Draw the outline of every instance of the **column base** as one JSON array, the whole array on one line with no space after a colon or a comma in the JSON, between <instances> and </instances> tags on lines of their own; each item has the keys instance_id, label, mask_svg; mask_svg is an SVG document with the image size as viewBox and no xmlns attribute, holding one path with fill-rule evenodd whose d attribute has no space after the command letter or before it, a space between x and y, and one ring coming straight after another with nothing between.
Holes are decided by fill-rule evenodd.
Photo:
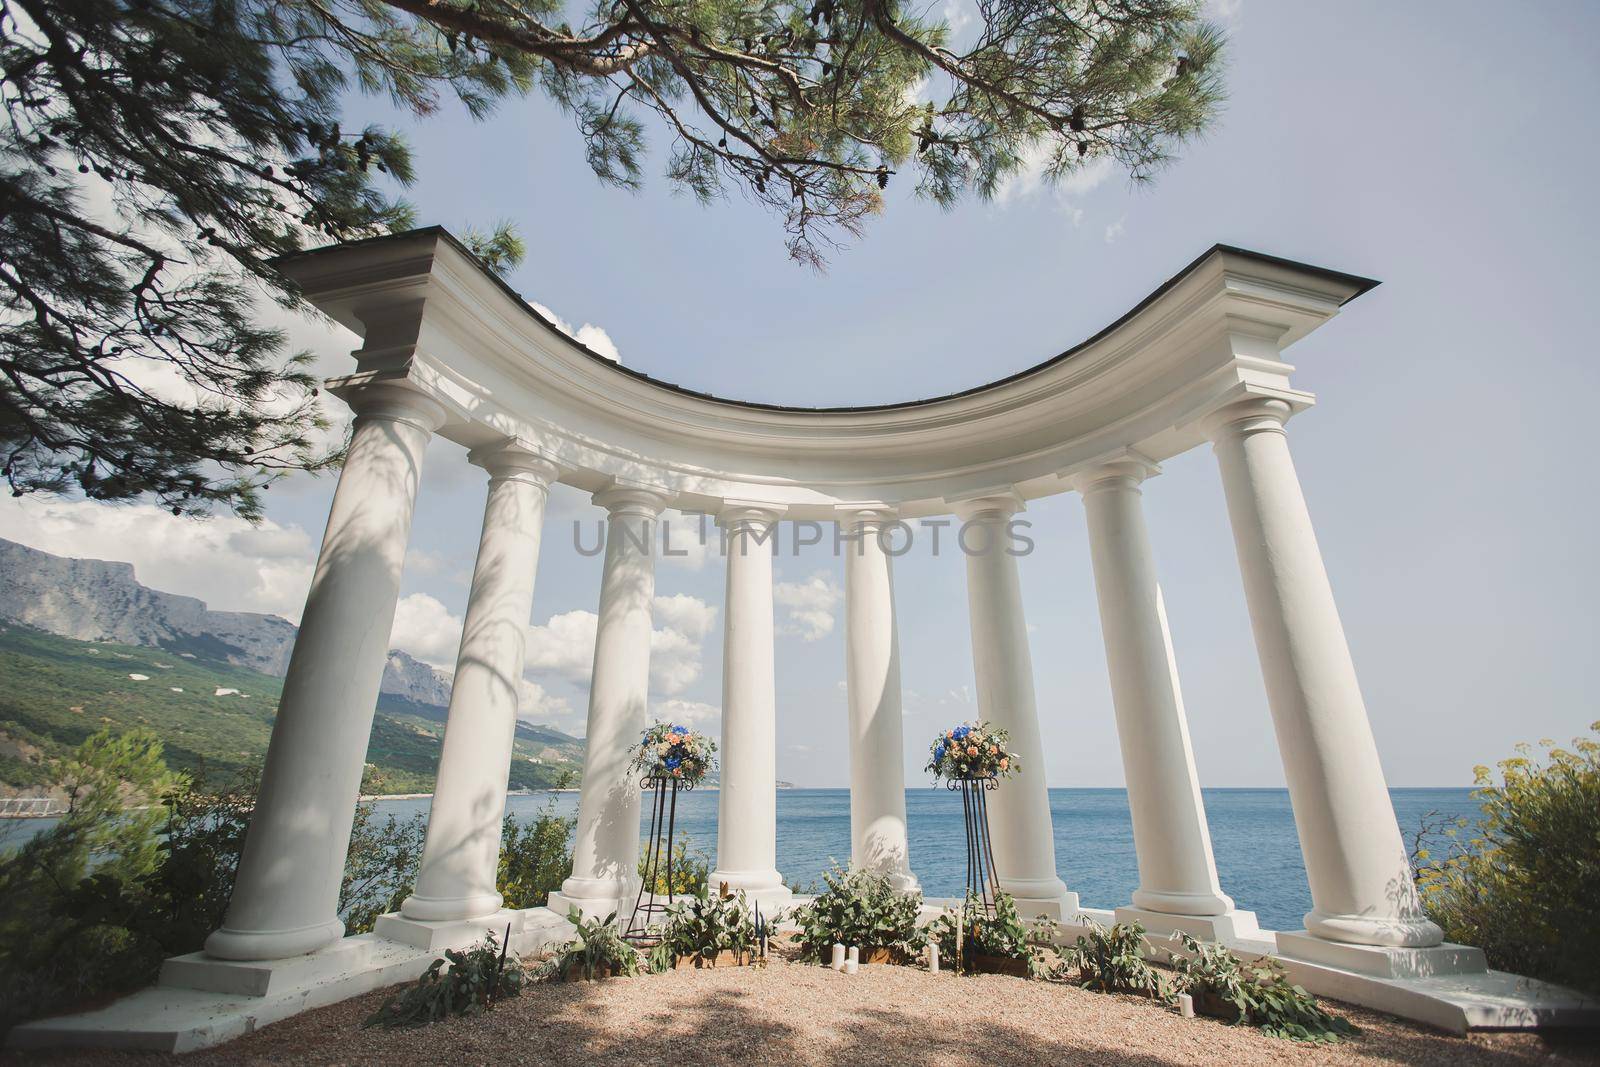
<instances>
[{"instance_id":1,"label":"column base","mask_svg":"<svg viewBox=\"0 0 1600 1067\"><path fill-rule=\"evenodd\" d=\"M1276 933L1277 952L1284 957L1378 978L1395 979L1425 978L1434 976L1482 973L1488 969L1482 949L1449 943L1425 947L1407 947L1362 945L1329 940L1304 931Z\"/></svg>"},{"instance_id":2,"label":"column base","mask_svg":"<svg viewBox=\"0 0 1600 1067\"><path fill-rule=\"evenodd\" d=\"M1231 898L1219 892L1191 893L1156 891L1141 889L1134 890L1131 899L1132 908L1144 911L1181 916L1217 916L1226 915L1235 911L1235 905Z\"/></svg>"},{"instance_id":3,"label":"column base","mask_svg":"<svg viewBox=\"0 0 1600 1067\"><path fill-rule=\"evenodd\" d=\"M429 897L415 894L408 897L401 905L400 914L409 919L425 922L440 922L460 920L471 920L494 915L502 910L503 896L497 892L466 897L448 898Z\"/></svg>"},{"instance_id":4,"label":"column base","mask_svg":"<svg viewBox=\"0 0 1600 1067\"><path fill-rule=\"evenodd\" d=\"M239 960L221 959L204 952L170 958L163 962L157 984L163 988L192 990L236 996L265 997L308 986L359 970L366 965L373 946L369 939L350 938L340 940L317 951L283 959L263 960Z\"/></svg>"},{"instance_id":5,"label":"column base","mask_svg":"<svg viewBox=\"0 0 1600 1067\"><path fill-rule=\"evenodd\" d=\"M613 915L619 924L626 924L634 902L634 894L623 888L596 885L591 888L587 879L584 884L575 886L570 879L559 891L551 893L546 906L562 918L566 917L572 908L577 908L583 918L590 920L603 919L608 915Z\"/></svg>"},{"instance_id":6,"label":"column base","mask_svg":"<svg viewBox=\"0 0 1600 1067\"><path fill-rule=\"evenodd\" d=\"M379 916L373 931L380 937L417 948L432 951L474 944L492 932L500 945L514 940L521 934L529 912L501 909L487 915L470 918L439 920L421 920L403 913L391 913Z\"/></svg>"},{"instance_id":7,"label":"column base","mask_svg":"<svg viewBox=\"0 0 1600 1067\"><path fill-rule=\"evenodd\" d=\"M1214 915L1178 915L1136 907L1121 907L1114 910L1114 922L1127 924L1137 922L1144 927L1152 950L1166 956L1181 949L1181 943L1172 940L1172 935L1179 932L1187 933L1203 942L1215 942L1230 948L1254 954L1270 953L1274 948L1270 932L1261 931L1254 911L1235 911Z\"/></svg>"},{"instance_id":8,"label":"column base","mask_svg":"<svg viewBox=\"0 0 1600 1067\"><path fill-rule=\"evenodd\" d=\"M1058 921L1070 919L1076 916L1080 909L1079 895L1068 890L1060 878L1038 879L1011 879L1001 878L999 887L1013 898L1020 916L1027 921L1042 915Z\"/></svg>"},{"instance_id":9,"label":"column base","mask_svg":"<svg viewBox=\"0 0 1600 1067\"><path fill-rule=\"evenodd\" d=\"M268 961L288 959L321 950L340 941L344 935L344 924L335 917L325 922L294 929L261 931L232 929L225 926L213 932L205 942L203 954L221 960L246 961Z\"/></svg>"},{"instance_id":10,"label":"column base","mask_svg":"<svg viewBox=\"0 0 1600 1067\"><path fill-rule=\"evenodd\" d=\"M784 884L781 874L775 870L759 871L729 871L715 870L708 875L708 886L713 893L718 892L724 883L731 894L744 893L747 901L751 903L759 903L765 915L769 917L793 905L793 892Z\"/></svg>"},{"instance_id":11,"label":"column base","mask_svg":"<svg viewBox=\"0 0 1600 1067\"><path fill-rule=\"evenodd\" d=\"M1424 917L1375 917L1360 915L1330 915L1314 910L1305 915L1305 929L1313 936L1331 941L1385 947L1408 948L1426 948L1440 945L1443 941L1443 933L1440 927Z\"/></svg>"}]
</instances>

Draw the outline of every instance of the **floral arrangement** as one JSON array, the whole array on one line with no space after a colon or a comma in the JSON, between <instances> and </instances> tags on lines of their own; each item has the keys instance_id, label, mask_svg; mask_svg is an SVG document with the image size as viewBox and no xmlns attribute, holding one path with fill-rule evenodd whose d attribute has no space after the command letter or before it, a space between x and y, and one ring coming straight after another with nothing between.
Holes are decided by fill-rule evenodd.
<instances>
[{"instance_id":1,"label":"floral arrangement","mask_svg":"<svg viewBox=\"0 0 1600 1067\"><path fill-rule=\"evenodd\" d=\"M716 744L707 735L695 733L684 726L665 723L657 723L645 731L631 767L647 776L677 780L693 785L702 780L709 771L715 768Z\"/></svg>"},{"instance_id":2,"label":"floral arrangement","mask_svg":"<svg viewBox=\"0 0 1600 1067\"><path fill-rule=\"evenodd\" d=\"M1004 729L991 727L987 722L979 721L974 723L964 723L938 736L931 746L929 763L924 769L933 774L936 783L942 778L952 780L1008 777L1020 771L1018 755L1008 750L1009 736Z\"/></svg>"}]
</instances>

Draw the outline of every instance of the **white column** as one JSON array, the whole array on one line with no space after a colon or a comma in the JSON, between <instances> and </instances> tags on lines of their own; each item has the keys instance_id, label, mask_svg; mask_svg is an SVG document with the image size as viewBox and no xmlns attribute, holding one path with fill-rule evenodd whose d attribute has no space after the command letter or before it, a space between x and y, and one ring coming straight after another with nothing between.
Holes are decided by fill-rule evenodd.
<instances>
[{"instance_id":1,"label":"white column","mask_svg":"<svg viewBox=\"0 0 1600 1067\"><path fill-rule=\"evenodd\" d=\"M841 515L840 523L846 527L845 541L847 677L851 786L852 867L887 874L898 888L908 893L920 890L910 868L906 827L901 684L891 560L878 536L893 516L885 510L860 510Z\"/></svg>"},{"instance_id":2,"label":"white column","mask_svg":"<svg viewBox=\"0 0 1600 1067\"><path fill-rule=\"evenodd\" d=\"M337 941L344 933L336 910L354 813L393 620L425 446L446 415L440 404L399 384L356 387L343 394L357 414L347 459L340 476L295 646L291 657L226 921L206 941L207 954L229 960L274 960L311 952Z\"/></svg>"},{"instance_id":3,"label":"white column","mask_svg":"<svg viewBox=\"0 0 1600 1067\"><path fill-rule=\"evenodd\" d=\"M654 582L656 517L668 501L664 493L643 487L617 486L595 494L594 502L608 510L605 556L586 732L586 751L571 875L552 899L551 908L564 915L568 906L578 906L587 916L602 917L633 903L624 899L636 883L640 825L640 783L628 767L646 727Z\"/></svg>"},{"instance_id":4,"label":"white column","mask_svg":"<svg viewBox=\"0 0 1600 1067\"><path fill-rule=\"evenodd\" d=\"M1362 945L1412 947L1439 945L1442 931L1422 913L1348 647L1283 428L1291 410L1282 400L1252 399L1223 409L1207 424L1221 473L1253 629L1315 907L1305 918L1306 929L1316 937Z\"/></svg>"},{"instance_id":5,"label":"white column","mask_svg":"<svg viewBox=\"0 0 1600 1067\"><path fill-rule=\"evenodd\" d=\"M772 556L778 511L757 506L735 506L726 508L719 519L726 533L727 574L725 613L717 866L708 879L713 888L725 882L731 891L743 890L769 910L787 904L792 896L776 867L776 774L774 628Z\"/></svg>"},{"instance_id":6,"label":"white column","mask_svg":"<svg viewBox=\"0 0 1600 1067\"><path fill-rule=\"evenodd\" d=\"M995 864L1002 889L1014 897L1024 915L1046 914L1059 919L1071 919L1078 913L1078 894L1069 892L1057 874L1044 754L1037 714L1033 673L1016 558L1008 529L1012 515L1023 507L1015 495L1000 495L960 502L955 507L963 523L957 542L966 560L969 617L979 712L982 718L1007 731L1022 768L1018 775L1002 780L988 799Z\"/></svg>"},{"instance_id":7,"label":"white column","mask_svg":"<svg viewBox=\"0 0 1600 1067\"><path fill-rule=\"evenodd\" d=\"M426 921L473 919L497 913L503 901L495 886L525 651L547 493L559 469L540 455L513 441L472 452L469 459L490 473L482 531L464 623L426 839L415 889L400 909L407 918Z\"/></svg>"},{"instance_id":8,"label":"white column","mask_svg":"<svg viewBox=\"0 0 1600 1067\"><path fill-rule=\"evenodd\" d=\"M1136 909L1178 916L1223 916L1234 912L1233 902L1220 887L1186 719L1168 625L1141 505L1141 480L1156 472L1154 466L1135 459L1106 464L1074 477L1087 514L1088 534L1140 876L1132 901ZM1144 919L1147 929L1161 925ZM1255 930L1252 916L1246 932Z\"/></svg>"}]
</instances>

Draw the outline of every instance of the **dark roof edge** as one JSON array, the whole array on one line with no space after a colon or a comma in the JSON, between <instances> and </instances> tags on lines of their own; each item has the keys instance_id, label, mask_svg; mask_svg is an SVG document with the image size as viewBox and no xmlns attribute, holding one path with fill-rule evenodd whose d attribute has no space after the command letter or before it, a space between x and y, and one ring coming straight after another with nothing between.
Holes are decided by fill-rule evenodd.
<instances>
[{"instance_id":1,"label":"dark roof edge","mask_svg":"<svg viewBox=\"0 0 1600 1067\"><path fill-rule=\"evenodd\" d=\"M1014 382L1057 365L1109 336L1166 294L1214 254L1225 253L1307 273L1356 288L1341 307L1379 285L1380 281L1222 243L1212 245L1116 320L1064 352L1002 378L958 391L917 400L858 406L807 407L727 398L661 380L595 353L545 317L446 228L434 225L286 254L268 261L281 272L287 263L348 248L433 235L439 236L477 265L484 274L528 314L551 329L577 351L615 371L660 388L705 401L749 409L806 414L846 414L881 412L925 406L970 396Z\"/></svg>"}]
</instances>

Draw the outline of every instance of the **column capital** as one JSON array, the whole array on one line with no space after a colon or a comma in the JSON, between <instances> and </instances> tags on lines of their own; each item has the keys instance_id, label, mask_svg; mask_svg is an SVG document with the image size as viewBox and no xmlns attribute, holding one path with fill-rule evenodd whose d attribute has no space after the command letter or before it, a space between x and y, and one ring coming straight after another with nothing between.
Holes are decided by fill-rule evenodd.
<instances>
[{"instance_id":1,"label":"column capital","mask_svg":"<svg viewBox=\"0 0 1600 1067\"><path fill-rule=\"evenodd\" d=\"M834 505L834 510L837 522L850 526L878 526L895 521L899 518L897 509L882 502L848 502Z\"/></svg>"},{"instance_id":2,"label":"column capital","mask_svg":"<svg viewBox=\"0 0 1600 1067\"><path fill-rule=\"evenodd\" d=\"M485 469L496 481L520 476L545 488L560 477L562 469L548 452L536 444L517 437L509 437L497 442L472 449L468 453L468 462Z\"/></svg>"},{"instance_id":3,"label":"column capital","mask_svg":"<svg viewBox=\"0 0 1600 1067\"><path fill-rule=\"evenodd\" d=\"M1148 478L1158 475L1161 470L1158 464L1141 454L1129 450L1122 454L1093 464L1073 472L1066 479L1073 489L1086 496L1093 492L1117 489L1137 491L1140 484Z\"/></svg>"},{"instance_id":4,"label":"column capital","mask_svg":"<svg viewBox=\"0 0 1600 1067\"><path fill-rule=\"evenodd\" d=\"M1207 436L1213 443L1225 437L1243 437L1262 432L1282 433L1286 422L1296 411L1286 400L1264 396L1256 396L1235 401L1217 409L1199 421Z\"/></svg>"},{"instance_id":5,"label":"column capital","mask_svg":"<svg viewBox=\"0 0 1600 1067\"><path fill-rule=\"evenodd\" d=\"M606 509L611 517L631 515L654 519L670 502L673 496L666 488L656 485L614 479L607 487L593 494L593 502Z\"/></svg>"},{"instance_id":6,"label":"column capital","mask_svg":"<svg viewBox=\"0 0 1600 1067\"><path fill-rule=\"evenodd\" d=\"M448 411L444 404L415 386L408 379L358 374L329 379L324 383L327 390L345 402L359 418L372 418L411 423L431 433L447 422Z\"/></svg>"},{"instance_id":7,"label":"column capital","mask_svg":"<svg viewBox=\"0 0 1600 1067\"><path fill-rule=\"evenodd\" d=\"M1003 521L1018 513L1026 510L1026 503L1015 489L1010 487L999 490L988 490L978 494L954 499L946 498L946 503L955 515L965 522L984 521Z\"/></svg>"},{"instance_id":8,"label":"column capital","mask_svg":"<svg viewBox=\"0 0 1600 1067\"><path fill-rule=\"evenodd\" d=\"M726 499L714 514L715 524L724 529L735 529L745 526L769 527L781 520L786 508L769 503L731 499Z\"/></svg>"}]
</instances>

